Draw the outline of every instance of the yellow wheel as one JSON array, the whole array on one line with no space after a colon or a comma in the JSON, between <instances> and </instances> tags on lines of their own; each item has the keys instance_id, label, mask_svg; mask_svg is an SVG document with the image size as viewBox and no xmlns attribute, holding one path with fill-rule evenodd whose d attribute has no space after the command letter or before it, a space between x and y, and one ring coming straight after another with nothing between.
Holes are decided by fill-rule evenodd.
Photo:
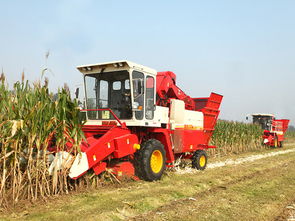
<instances>
[{"instance_id":1,"label":"yellow wheel","mask_svg":"<svg viewBox=\"0 0 295 221\"><path fill-rule=\"evenodd\" d=\"M203 154L200 158L200 162L199 163L201 167L204 167L206 163L206 158Z\"/></svg>"},{"instance_id":2,"label":"yellow wheel","mask_svg":"<svg viewBox=\"0 0 295 221\"><path fill-rule=\"evenodd\" d=\"M158 150L154 150L152 154L151 153L150 164L152 172L157 173L159 173L161 170L163 166L163 157L162 153Z\"/></svg>"},{"instance_id":3,"label":"yellow wheel","mask_svg":"<svg viewBox=\"0 0 295 221\"><path fill-rule=\"evenodd\" d=\"M140 178L147 181L152 181L161 179L161 177L166 167L166 155L163 144L159 141L155 139L150 139L145 142L141 145L141 149L136 152L135 155L135 163L136 175Z\"/></svg>"},{"instance_id":4,"label":"yellow wheel","mask_svg":"<svg viewBox=\"0 0 295 221\"><path fill-rule=\"evenodd\" d=\"M193 154L192 161L192 167L197 169L200 170L204 170L206 168L207 162L207 155L205 151L203 150L198 150Z\"/></svg>"},{"instance_id":5,"label":"yellow wheel","mask_svg":"<svg viewBox=\"0 0 295 221\"><path fill-rule=\"evenodd\" d=\"M278 140L279 139L275 138L274 143L274 147L278 147L279 145L278 144Z\"/></svg>"}]
</instances>

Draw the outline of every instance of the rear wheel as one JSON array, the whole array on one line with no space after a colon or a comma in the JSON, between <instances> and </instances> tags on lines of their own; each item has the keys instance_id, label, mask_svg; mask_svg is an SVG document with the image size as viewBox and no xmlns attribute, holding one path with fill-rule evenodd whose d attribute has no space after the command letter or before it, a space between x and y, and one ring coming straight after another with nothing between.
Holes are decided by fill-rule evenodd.
<instances>
[{"instance_id":1,"label":"rear wheel","mask_svg":"<svg viewBox=\"0 0 295 221\"><path fill-rule=\"evenodd\" d=\"M198 150L193 154L192 161L192 168L195 168L199 170L204 170L206 168L207 162L207 155L205 151L203 150Z\"/></svg>"},{"instance_id":2,"label":"rear wheel","mask_svg":"<svg viewBox=\"0 0 295 221\"><path fill-rule=\"evenodd\" d=\"M142 179L147 181L151 181L158 180L160 179L166 167L166 155L163 144L159 141L155 139L150 139L148 140L142 144L140 150L136 152L135 156L136 164L137 175Z\"/></svg>"},{"instance_id":3,"label":"rear wheel","mask_svg":"<svg viewBox=\"0 0 295 221\"><path fill-rule=\"evenodd\" d=\"M278 145L281 149L283 146L283 141L279 141L278 144Z\"/></svg>"}]
</instances>

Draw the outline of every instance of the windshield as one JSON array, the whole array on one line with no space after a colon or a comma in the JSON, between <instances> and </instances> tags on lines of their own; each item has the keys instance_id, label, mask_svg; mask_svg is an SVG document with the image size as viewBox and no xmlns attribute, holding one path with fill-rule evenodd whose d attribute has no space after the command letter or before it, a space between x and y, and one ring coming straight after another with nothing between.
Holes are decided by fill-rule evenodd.
<instances>
[{"instance_id":1,"label":"windshield","mask_svg":"<svg viewBox=\"0 0 295 221\"><path fill-rule=\"evenodd\" d=\"M271 130L272 120L272 116L263 116L259 115L255 116L254 114L253 119L253 123L255 124L259 124L263 130Z\"/></svg>"},{"instance_id":2,"label":"windshield","mask_svg":"<svg viewBox=\"0 0 295 221\"><path fill-rule=\"evenodd\" d=\"M108 72L104 73L90 74L85 76L86 101L87 109L96 109L109 108L117 115L119 119L131 119L132 117L131 101L130 86L129 73L126 71L118 71L116 72ZM113 119L113 116L107 111L87 111L88 119L93 120L108 120Z\"/></svg>"}]
</instances>

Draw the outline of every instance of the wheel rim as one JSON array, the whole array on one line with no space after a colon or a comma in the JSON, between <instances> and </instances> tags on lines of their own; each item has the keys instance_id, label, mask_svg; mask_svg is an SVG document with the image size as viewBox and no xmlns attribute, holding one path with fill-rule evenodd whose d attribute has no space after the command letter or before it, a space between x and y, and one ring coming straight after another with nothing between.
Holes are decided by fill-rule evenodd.
<instances>
[{"instance_id":1,"label":"wheel rim","mask_svg":"<svg viewBox=\"0 0 295 221\"><path fill-rule=\"evenodd\" d=\"M199 163L201 167L204 167L206 163L206 158L203 154L200 158Z\"/></svg>"},{"instance_id":2,"label":"wheel rim","mask_svg":"<svg viewBox=\"0 0 295 221\"><path fill-rule=\"evenodd\" d=\"M163 158L162 153L158 150L156 150L152 153L150 161L151 169L154 173L157 173L161 171L163 164Z\"/></svg>"}]
</instances>

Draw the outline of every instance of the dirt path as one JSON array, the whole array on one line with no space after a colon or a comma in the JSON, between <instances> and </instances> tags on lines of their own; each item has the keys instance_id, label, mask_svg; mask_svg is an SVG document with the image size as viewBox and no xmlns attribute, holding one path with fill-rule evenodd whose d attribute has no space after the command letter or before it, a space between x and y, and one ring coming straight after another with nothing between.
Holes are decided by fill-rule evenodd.
<instances>
[{"instance_id":1,"label":"dirt path","mask_svg":"<svg viewBox=\"0 0 295 221\"><path fill-rule=\"evenodd\" d=\"M242 157L221 162L216 162L208 165L209 169L204 171L178 172L168 172L160 182L148 182L140 181L127 183L119 187L110 186L80 194L74 194L53 199L42 205L29 205L21 211L0 215L0 220L61 220L85 220L281 220L289 218L290 208L293 204L295 193L295 148L270 150L254 155L246 154Z\"/></svg>"},{"instance_id":2,"label":"dirt path","mask_svg":"<svg viewBox=\"0 0 295 221\"><path fill-rule=\"evenodd\" d=\"M287 170L275 166L254 172L222 184L223 185L216 185L204 191L185 199L176 200L157 209L133 218L130 220L178 220L184 217L187 220L200 220L209 218L212 220L227 220L229 215L230 215L230 220L236 220L240 219L236 210L244 209L235 207L235 208L231 208L231 205L240 203L245 204L245 201L239 199L233 196L236 191L240 192L246 183L249 185L259 185L262 191L263 182L273 178L274 180L279 174L280 180L283 176L284 180L288 177ZM264 217L265 214L258 219L257 215L248 214L243 220L269 220L270 217ZM221 211L226 208L230 208L230 212L226 217L220 214L219 210ZM291 167L295 167L295 160L290 160L285 164ZM257 208L261 207L266 205L260 204ZM250 208L248 205L242 205ZM243 187L239 190L237 189Z\"/></svg>"},{"instance_id":3,"label":"dirt path","mask_svg":"<svg viewBox=\"0 0 295 221\"><path fill-rule=\"evenodd\" d=\"M292 199L292 202L288 203L283 209L280 215L275 217L274 220L275 221L295 221L295 197L293 201Z\"/></svg>"},{"instance_id":4,"label":"dirt path","mask_svg":"<svg viewBox=\"0 0 295 221\"><path fill-rule=\"evenodd\" d=\"M295 152L295 148L293 149L282 150L275 152L266 153L260 154L254 154L250 156L238 158L236 159L228 159L224 161L220 161L208 164L207 167L207 169L212 169L225 166L242 164L243 163L247 163L262 159L279 155L284 154ZM200 172L196 170L191 168L192 167L187 167L183 169L177 169L177 173L181 174L190 173L195 173Z\"/></svg>"}]
</instances>

